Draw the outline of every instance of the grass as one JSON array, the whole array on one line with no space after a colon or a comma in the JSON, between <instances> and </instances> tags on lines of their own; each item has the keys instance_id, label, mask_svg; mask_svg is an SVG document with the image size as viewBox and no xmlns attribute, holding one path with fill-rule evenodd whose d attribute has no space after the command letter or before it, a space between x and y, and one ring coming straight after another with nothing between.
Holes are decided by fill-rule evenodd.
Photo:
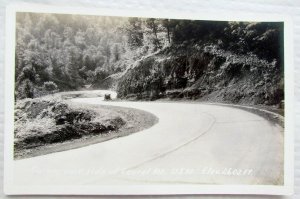
<instances>
[{"instance_id":1,"label":"grass","mask_svg":"<svg viewBox=\"0 0 300 199\"><path fill-rule=\"evenodd\" d=\"M70 93L62 93L35 99L28 99L17 101L15 111L15 128L14 153L15 159L22 159L81 147L109 140L115 138L128 135L150 127L155 124L158 120L155 116L147 112L135 109L111 106L79 104L71 102L63 99L78 97L91 97L100 96L96 93L89 94L82 92L74 92Z\"/></svg>"}]
</instances>

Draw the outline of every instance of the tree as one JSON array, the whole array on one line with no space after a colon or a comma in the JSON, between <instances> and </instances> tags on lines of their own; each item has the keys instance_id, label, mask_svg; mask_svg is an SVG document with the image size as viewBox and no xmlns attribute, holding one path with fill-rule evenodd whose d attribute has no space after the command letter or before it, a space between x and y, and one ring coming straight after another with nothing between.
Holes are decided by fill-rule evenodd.
<instances>
[{"instance_id":1,"label":"tree","mask_svg":"<svg viewBox=\"0 0 300 199\"><path fill-rule=\"evenodd\" d=\"M104 80L107 76L108 78L109 73L104 69L99 67L98 68L97 67L95 71L95 75L94 75L96 80Z\"/></svg>"},{"instance_id":2,"label":"tree","mask_svg":"<svg viewBox=\"0 0 300 199\"><path fill-rule=\"evenodd\" d=\"M114 61L119 61L120 59L121 54L120 49L120 45L116 43L117 44L114 44L112 51L113 51Z\"/></svg>"},{"instance_id":3,"label":"tree","mask_svg":"<svg viewBox=\"0 0 300 199\"><path fill-rule=\"evenodd\" d=\"M75 38L75 44L82 50L86 48L85 36L85 32L84 32L80 30L76 33L74 40Z\"/></svg>"},{"instance_id":4,"label":"tree","mask_svg":"<svg viewBox=\"0 0 300 199\"><path fill-rule=\"evenodd\" d=\"M171 42L171 38L170 34L171 30L171 23L170 19L163 19L162 22L161 21L163 27L166 28L167 32L167 38L170 45Z\"/></svg>"},{"instance_id":5,"label":"tree","mask_svg":"<svg viewBox=\"0 0 300 199\"><path fill-rule=\"evenodd\" d=\"M131 48L135 48L140 47L143 45L143 38L142 23L141 19L134 17L128 19L129 25L127 28L128 40L128 42Z\"/></svg>"},{"instance_id":6,"label":"tree","mask_svg":"<svg viewBox=\"0 0 300 199\"><path fill-rule=\"evenodd\" d=\"M148 18L147 20L146 18L146 27L150 29L151 29L153 36L154 34L153 44L155 47L155 49L160 48L160 44L157 33L158 31L158 22L160 22L156 19L152 18Z\"/></svg>"},{"instance_id":7,"label":"tree","mask_svg":"<svg viewBox=\"0 0 300 199\"><path fill-rule=\"evenodd\" d=\"M33 98L34 96L34 90L32 82L30 80L26 79L22 84L21 90L20 93L22 96L22 98Z\"/></svg>"}]
</instances>

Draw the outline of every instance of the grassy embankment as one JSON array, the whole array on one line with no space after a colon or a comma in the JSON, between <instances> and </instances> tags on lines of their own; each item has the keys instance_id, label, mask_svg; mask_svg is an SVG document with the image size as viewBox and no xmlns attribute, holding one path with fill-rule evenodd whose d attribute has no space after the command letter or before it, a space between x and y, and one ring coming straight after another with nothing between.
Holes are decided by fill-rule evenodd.
<instances>
[{"instance_id":1,"label":"grassy embankment","mask_svg":"<svg viewBox=\"0 0 300 199\"><path fill-rule=\"evenodd\" d=\"M67 150L84 146L131 134L150 127L156 123L158 119L154 115L140 110L110 106L88 105L73 103L65 99L77 97L96 97L100 95L96 93L73 92L71 93L62 93L51 96L33 99L26 99L17 101L15 108L15 132L14 151L15 159L20 159L42 155L55 152Z\"/></svg>"}]
</instances>

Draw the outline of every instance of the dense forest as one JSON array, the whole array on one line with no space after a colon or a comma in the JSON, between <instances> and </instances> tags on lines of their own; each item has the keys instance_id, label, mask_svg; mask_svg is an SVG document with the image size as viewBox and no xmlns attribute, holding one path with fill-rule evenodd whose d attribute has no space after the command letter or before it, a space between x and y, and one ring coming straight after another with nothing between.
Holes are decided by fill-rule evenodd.
<instances>
[{"instance_id":1,"label":"dense forest","mask_svg":"<svg viewBox=\"0 0 300 199\"><path fill-rule=\"evenodd\" d=\"M113 68L113 64L120 59L121 54L125 52L127 38L124 37L124 31L122 27L126 19L120 18L67 15L39 14L27 13L17 13L16 48L16 98L37 97L50 91L61 90L76 90L90 84L97 79L103 79L118 70L118 68Z\"/></svg>"},{"instance_id":2,"label":"dense forest","mask_svg":"<svg viewBox=\"0 0 300 199\"><path fill-rule=\"evenodd\" d=\"M237 103L277 104L284 98L283 87L283 23L259 22L233 22L139 18L69 15L26 13L17 13L16 42L16 99L32 98L59 91L86 89L109 88L117 90L119 98L142 99L154 100L162 97L175 98L201 99L215 101L225 101Z\"/></svg>"}]
</instances>

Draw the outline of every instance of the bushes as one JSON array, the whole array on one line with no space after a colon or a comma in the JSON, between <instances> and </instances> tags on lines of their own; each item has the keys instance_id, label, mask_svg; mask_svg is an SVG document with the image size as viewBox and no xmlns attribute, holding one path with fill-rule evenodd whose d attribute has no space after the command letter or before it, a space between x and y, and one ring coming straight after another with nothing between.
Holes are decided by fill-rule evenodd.
<instances>
[{"instance_id":1,"label":"bushes","mask_svg":"<svg viewBox=\"0 0 300 199\"><path fill-rule=\"evenodd\" d=\"M16 98L20 99L29 98L33 98L34 96L34 87L32 82L28 79L25 80L21 83L20 84L17 89L15 93L16 97Z\"/></svg>"},{"instance_id":2,"label":"bushes","mask_svg":"<svg viewBox=\"0 0 300 199\"><path fill-rule=\"evenodd\" d=\"M75 108L71 107L67 104L59 102L37 99L27 99L25 100L19 100L16 105L15 116L15 149L18 151L25 149L29 149L49 144L63 142L74 139L78 139L82 137L101 134L105 134L118 129L126 123L120 116L109 116L109 119L102 119L103 115L110 114L103 112L97 113L91 110L87 110L80 108ZM101 114L101 117L98 115Z\"/></svg>"},{"instance_id":3,"label":"bushes","mask_svg":"<svg viewBox=\"0 0 300 199\"><path fill-rule=\"evenodd\" d=\"M44 82L45 83L41 86L33 85L35 84L28 79L26 79L21 83L19 83L19 85L15 93L16 97L16 99L33 98L44 96L46 95L55 93L59 91L58 88L58 87L54 82L50 81Z\"/></svg>"},{"instance_id":4,"label":"bushes","mask_svg":"<svg viewBox=\"0 0 300 199\"><path fill-rule=\"evenodd\" d=\"M58 89L58 87L54 82L50 81L46 82L44 82L43 87L46 91L54 91Z\"/></svg>"},{"instance_id":5,"label":"bushes","mask_svg":"<svg viewBox=\"0 0 300 199\"><path fill-rule=\"evenodd\" d=\"M222 49L217 45L210 45L190 44L189 46L175 47L171 49L167 48L166 51L162 50L159 54L156 54L141 60L120 79L118 86L118 97L123 98L128 98L129 96L134 99L154 100L162 97L196 99L207 96L214 100L225 101L235 103L244 103L266 104L271 105L280 103L283 98L283 89L280 89L279 81L283 74L276 60L271 62L260 58L252 53L244 54L238 54ZM185 55L188 48L189 50L189 55ZM248 94L251 90L255 94Z\"/></svg>"}]
</instances>

